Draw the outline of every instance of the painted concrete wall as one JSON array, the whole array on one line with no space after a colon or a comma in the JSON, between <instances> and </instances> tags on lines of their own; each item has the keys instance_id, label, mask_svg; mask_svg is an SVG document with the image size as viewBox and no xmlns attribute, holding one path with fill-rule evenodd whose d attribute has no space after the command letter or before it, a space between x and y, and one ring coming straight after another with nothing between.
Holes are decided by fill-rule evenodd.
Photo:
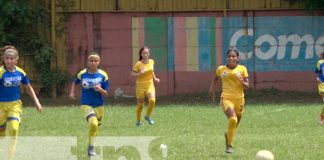
<instances>
[{"instance_id":1,"label":"painted concrete wall","mask_svg":"<svg viewBox=\"0 0 324 160\"><path fill-rule=\"evenodd\" d=\"M284 90L312 91L317 89L313 71L319 55L324 49L324 15L310 15L301 11L269 11L265 12L259 11L238 11L229 13L227 17L223 16L222 12L167 13L72 13L67 26L67 39L68 73L75 74L85 66L87 54L93 50L97 51L101 54L102 60L101 68L107 71L111 82L112 89L121 88L128 94L135 94L135 79L129 76L133 65L137 60L139 48L145 45L151 47L152 57L156 61L155 69L156 75L161 79L161 83L156 86L158 95L171 95L183 93L194 93L207 91L216 67L226 62L225 52L230 47L236 47L240 52L240 63L247 66L250 74L251 87L255 89L269 88L273 87Z\"/></svg>"}]
</instances>

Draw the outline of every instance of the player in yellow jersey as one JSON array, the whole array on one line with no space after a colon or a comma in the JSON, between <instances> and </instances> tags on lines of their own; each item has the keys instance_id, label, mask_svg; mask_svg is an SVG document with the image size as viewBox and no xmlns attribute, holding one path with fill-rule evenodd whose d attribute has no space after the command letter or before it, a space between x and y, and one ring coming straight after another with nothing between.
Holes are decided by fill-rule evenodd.
<instances>
[{"instance_id":1,"label":"player in yellow jersey","mask_svg":"<svg viewBox=\"0 0 324 160\"><path fill-rule=\"evenodd\" d=\"M231 49L226 52L227 61L227 65L222 65L217 68L216 73L210 85L209 94L213 100L215 96L215 91L216 83L220 78L222 82L222 91L221 95L220 104L222 107L224 112L228 119L228 123L227 132L225 133L226 149L225 151L228 153L233 153L234 149L232 144L236 130L243 114L245 101L244 96L244 89L247 89L249 87L248 74L246 67L238 64L239 60L239 52L235 49Z\"/></svg>"},{"instance_id":2,"label":"player in yellow jersey","mask_svg":"<svg viewBox=\"0 0 324 160\"><path fill-rule=\"evenodd\" d=\"M3 159L13 159L14 153L15 153L16 141L18 135L19 127L21 119L22 111L22 103L20 99L21 95L20 90L20 86L23 86L34 101L37 109L40 113L42 110L42 106L39 101L31 85L30 86L30 81L25 72L20 68L16 65L18 61L19 57L17 49L13 46L6 46L0 50L4 51L3 52L2 57L4 65L0 67L0 138L6 136L6 130L7 132L7 136L11 136L11 140L9 146L8 157Z\"/></svg>"},{"instance_id":3,"label":"player in yellow jersey","mask_svg":"<svg viewBox=\"0 0 324 160\"><path fill-rule=\"evenodd\" d=\"M157 78L154 73L154 60L150 58L150 49L147 47L142 47L139 52L139 61L135 64L131 73L131 75L137 77L136 84L136 95L137 101L136 116L137 120L136 125L139 126L143 125L141 122L141 114L144 104L144 100L146 96L148 99L148 106L146 114L144 118L148 123L148 124L153 126L154 122L151 118L151 115L154 108L156 99L155 96L155 91L154 82L160 83L160 79Z\"/></svg>"},{"instance_id":4,"label":"player in yellow jersey","mask_svg":"<svg viewBox=\"0 0 324 160\"><path fill-rule=\"evenodd\" d=\"M316 81L317 79L318 87L319 94L322 98L324 102L324 52L322 53L321 54L321 59L319 60L318 61L316 65L316 72L317 76ZM324 123L324 105L323 105L320 115L320 124L323 125Z\"/></svg>"}]
</instances>

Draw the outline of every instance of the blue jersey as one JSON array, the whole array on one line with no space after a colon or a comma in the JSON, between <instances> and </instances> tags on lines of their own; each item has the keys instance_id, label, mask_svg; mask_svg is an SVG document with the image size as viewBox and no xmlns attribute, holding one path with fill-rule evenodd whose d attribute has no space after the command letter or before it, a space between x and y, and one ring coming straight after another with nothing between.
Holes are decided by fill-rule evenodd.
<instances>
[{"instance_id":1,"label":"blue jersey","mask_svg":"<svg viewBox=\"0 0 324 160\"><path fill-rule=\"evenodd\" d=\"M0 102L10 102L14 101L19 100L21 95L20 92L19 86L22 84L24 84L25 85L30 83L30 81L26 75L26 73L20 68L16 66L13 72L8 71L5 66L1 66L0 69Z\"/></svg>"},{"instance_id":2,"label":"blue jersey","mask_svg":"<svg viewBox=\"0 0 324 160\"><path fill-rule=\"evenodd\" d=\"M316 71L314 72L316 72L318 77L321 81L322 82L324 83L324 60L319 60L316 65Z\"/></svg>"},{"instance_id":3,"label":"blue jersey","mask_svg":"<svg viewBox=\"0 0 324 160\"><path fill-rule=\"evenodd\" d=\"M95 108L95 107L102 106L104 103L104 98L101 94L101 93L94 90L93 86L97 84L99 85L108 92L109 90L109 83L108 76L106 72L100 69L98 69L96 73L88 73L87 69L84 69L78 73L77 78L75 78L74 83L77 84L81 83L82 85L81 100L81 105L88 105Z\"/></svg>"}]
</instances>

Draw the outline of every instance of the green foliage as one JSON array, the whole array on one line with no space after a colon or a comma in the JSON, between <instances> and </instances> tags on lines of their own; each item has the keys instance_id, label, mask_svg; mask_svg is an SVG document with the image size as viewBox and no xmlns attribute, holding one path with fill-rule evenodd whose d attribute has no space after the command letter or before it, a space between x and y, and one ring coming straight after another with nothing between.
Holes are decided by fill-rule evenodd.
<instances>
[{"instance_id":1,"label":"green foliage","mask_svg":"<svg viewBox=\"0 0 324 160\"><path fill-rule=\"evenodd\" d=\"M323 10L324 8L324 0L305 0L301 1L305 8L306 9L310 11Z\"/></svg>"},{"instance_id":2,"label":"green foliage","mask_svg":"<svg viewBox=\"0 0 324 160\"><path fill-rule=\"evenodd\" d=\"M305 10L310 11L321 11L319 10L323 11L324 7L324 0L287 0L285 1L289 1L290 4L300 3L305 9Z\"/></svg>"},{"instance_id":3,"label":"green foliage","mask_svg":"<svg viewBox=\"0 0 324 160\"><path fill-rule=\"evenodd\" d=\"M45 92L47 96L50 96L52 84L61 85L65 82L67 78L66 74L61 71L57 70L51 70L51 58L55 55L55 51L50 44L50 42L46 39L44 35L49 33L45 31L50 27L49 19L50 19L49 13L43 8L39 7L32 8L28 5L28 1L22 0L2 0L0 3L0 46L11 44L18 48L21 54L33 54L34 58L33 62L39 76L38 83L41 83L43 87L42 89L44 94Z\"/></svg>"}]
</instances>

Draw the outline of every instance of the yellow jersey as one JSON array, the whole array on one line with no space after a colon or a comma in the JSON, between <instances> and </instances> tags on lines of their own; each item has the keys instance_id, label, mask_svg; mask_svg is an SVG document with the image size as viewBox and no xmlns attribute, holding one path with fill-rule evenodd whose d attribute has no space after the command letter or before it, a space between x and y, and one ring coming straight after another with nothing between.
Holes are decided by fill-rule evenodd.
<instances>
[{"instance_id":1,"label":"yellow jersey","mask_svg":"<svg viewBox=\"0 0 324 160\"><path fill-rule=\"evenodd\" d=\"M240 98L244 97L244 91L243 93L244 88L239 79L240 75L242 78L246 78L248 77L248 73L246 67L242 65L237 65L237 67L233 69L231 69L224 65L222 65L218 67L216 71L216 74L218 78L221 78L222 82L222 92L221 97L228 98Z\"/></svg>"},{"instance_id":2,"label":"yellow jersey","mask_svg":"<svg viewBox=\"0 0 324 160\"><path fill-rule=\"evenodd\" d=\"M134 64L133 71L137 73L141 72L141 70L144 70L144 73L137 77L136 84L140 84L153 83L153 79L154 65L154 61L155 60L151 59L150 58L148 63L143 63L142 61L138 61L135 65Z\"/></svg>"}]
</instances>

